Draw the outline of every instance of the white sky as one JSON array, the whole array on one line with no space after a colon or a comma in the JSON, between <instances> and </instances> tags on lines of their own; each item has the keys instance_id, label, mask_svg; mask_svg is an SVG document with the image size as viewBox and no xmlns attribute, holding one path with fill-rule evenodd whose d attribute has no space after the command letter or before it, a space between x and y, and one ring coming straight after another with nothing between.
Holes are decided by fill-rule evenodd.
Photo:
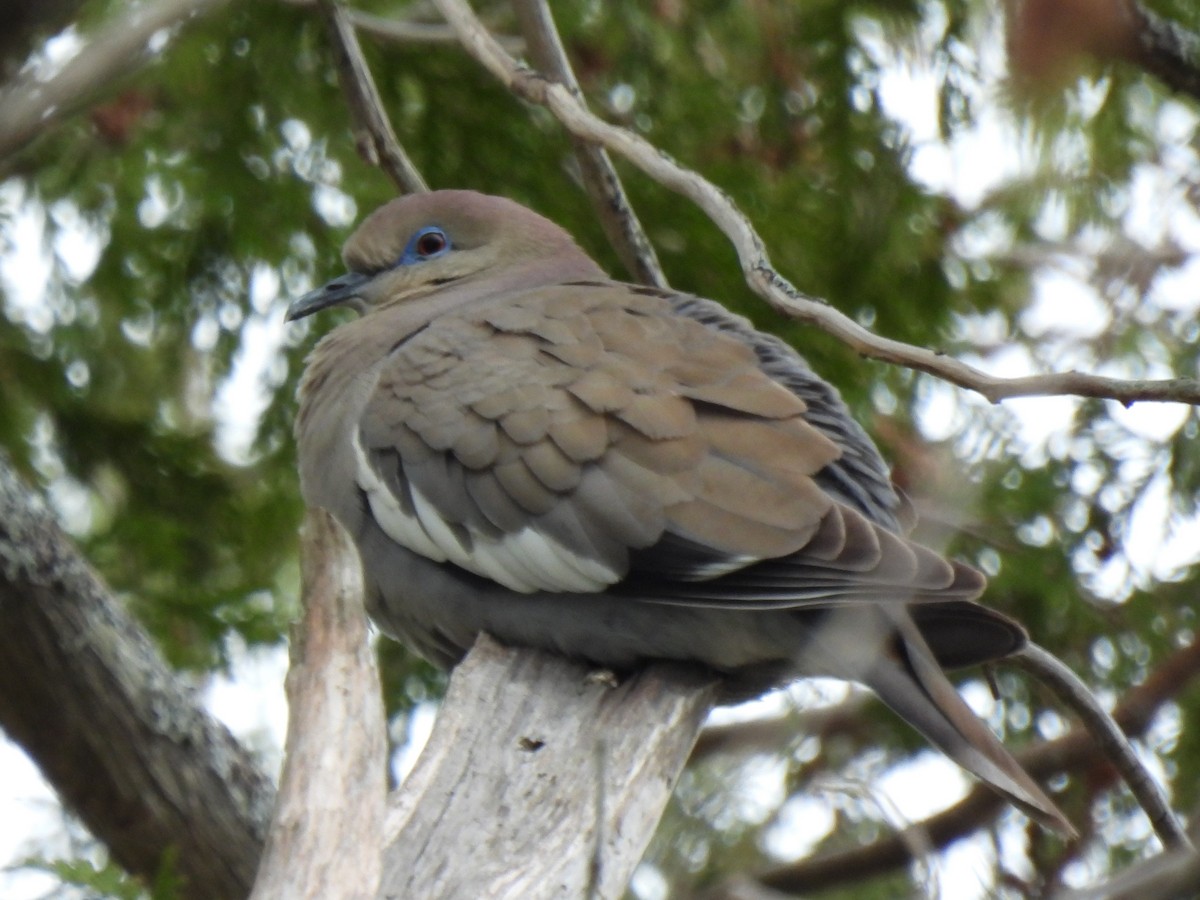
<instances>
[{"instance_id":1,"label":"white sky","mask_svg":"<svg viewBox=\"0 0 1200 900\"><path fill-rule=\"evenodd\" d=\"M1011 122L988 97L975 98L986 112L976 128L945 145L937 128L937 80L933 72L896 57L889 42L864 34L870 53L888 66L879 91L887 113L908 130L914 150L912 172L932 190L950 194L967 207L1039 163ZM277 273L262 265L253 271L242 346L230 375L218 387L215 406L221 452L231 459L245 458L267 398L264 373L284 338L283 293ZM1194 152L1166 153L1163 166L1141 168L1128 201L1127 233L1150 246L1170 237L1193 256L1185 270L1158 279L1151 299L1167 308L1196 309L1200 254L1200 220L1178 194L1178 175L1197 166ZM286 652L233 648L237 664L234 679L214 678L204 690L205 705L238 735L277 766L287 720L283 692ZM16 860L36 847L63 850L62 817L53 795L20 749L0 738L0 862ZM9 300L9 313L45 330L53 325L41 300L52 267L48 248L41 245L43 211L26 203L16 183L0 186L0 211L15 211L0 251L0 276ZM1031 331L1087 337L1108 325L1109 309L1078 268L1068 263L1040 270L1022 325ZM969 783L957 767L931 751L887 772L878 782L874 803L896 826L922 818L962 797ZM1195 527L1166 536L1167 484L1160 479L1140 507L1128 551L1147 576L1160 578L1197 557L1200 538ZM768 848L784 857L800 855L834 826L828 794L817 793L790 801L766 838ZM987 897L993 848L985 838L961 842L923 877L959 900ZM1078 401L1068 398L1007 400L1030 454L1041 454L1071 417ZM1159 442L1177 431L1188 412L1180 405L1140 404L1116 414L1120 422L1144 438ZM950 386L934 385L920 419L932 439L961 412L962 394ZM1187 147L1198 123L1194 114L1182 105L1168 104L1156 125L1165 147ZM0 872L0 895L15 900L31 900L54 888L58 880L25 872ZM94 266L101 242L80 227L62 237L61 256L74 261L81 279ZM995 374L1020 375L1036 371L1037 361L1015 346L974 362ZM783 768L768 766L753 774L749 802L783 798ZM397 770L409 770L433 720L433 706L424 706L413 719L414 743L400 751ZM981 63L987 81L997 84L1005 71L998 40L977 42L988 49ZM642 870L634 887L645 900L657 900L663 887L652 871ZM845 694L845 686L800 688L807 703L817 694L832 703ZM983 715L992 711L990 696L980 685L972 685L966 695ZM999 844L1019 846L1023 820L1014 815ZM759 701L754 710L777 708L792 693ZM974 249L985 255L994 237L979 232ZM925 33L926 44L936 37L940 25L934 18ZM718 721L745 714L745 710L715 712ZM1055 237L1052 214L1043 225L1048 238ZM1089 877L1085 866L1072 872L1076 881ZM151 197L145 215L154 217L156 201ZM1014 867L1021 853L1010 853Z\"/></svg>"}]
</instances>

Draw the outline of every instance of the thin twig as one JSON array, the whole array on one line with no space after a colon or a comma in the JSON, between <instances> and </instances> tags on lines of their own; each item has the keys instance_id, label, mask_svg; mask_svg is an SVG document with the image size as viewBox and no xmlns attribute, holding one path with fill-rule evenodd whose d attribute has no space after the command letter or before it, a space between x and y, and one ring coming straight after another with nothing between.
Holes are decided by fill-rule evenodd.
<instances>
[{"instance_id":1,"label":"thin twig","mask_svg":"<svg viewBox=\"0 0 1200 900\"><path fill-rule=\"evenodd\" d=\"M1027 670L1045 684L1078 715L1099 746L1118 770L1150 821L1156 833L1166 848L1190 848L1190 842L1182 826L1176 818L1164 793L1138 758L1134 749L1116 722L1098 702L1095 696L1071 669L1039 645L1029 642L1022 651L1010 658L1013 663Z\"/></svg>"},{"instance_id":2,"label":"thin twig","mask_svg":"<svg viewBox=\"0 0 1200 900\"><path fill-rule=\"evenodd\" d=\"M348 14L356 29L379 39L401 43L449 44L458 45L457 35L443 23L430 23L392 19L358 10L349 10ZM497 35L497 40L509 51L515 53L523 52L526 43L520 38L506 35Z\"/></svg>"},{"instance_id":3,"label":"thin twig","mask_svg":"<svg viewBox=\"0 0 1200 900\"><path fill-rule=\"evenodd\" d=\"M381 40L403 44L450 44L459 45L457 34L443 22L428 22L411 19L389 18L349 7L344 13L357 31ZM526 44L519 36L497 35L497 39L510 53L522 53ZM323 0L279 0L286 5L297 7L314 7L319 5Z\"/></svg>"},{"instance_id":4,"label":"thin twig","mask_svg":"<svg viewBox=\"0 0 1200 900\"><path fill-rule=\"evenodd\" d=\"M861 883L864 879L884 874L911 863L912 857L903 839L893 833L870 844L801 861L758 873L757 882L772 890L801 894L810 893L849 882ZM1141 735L1162 706L1178 695L1200 672L1200 638L1169 656L1139 685L1124 693L1112 715L1126 734ZM984 785L976 785L962 800L947 809L911 826L922 830L936 849L944 847L988 823L1006 801ZM1078 769L1100 757L1094 738L1083 729L1074 729L1063 737L1016 751L1014 755L1022 768L1040 780L1057 773ZM723 885L695 895L695 900L723 898Z\"/></svg>"},{"instance_id":5,"label":"thin twig","mask_svg":"<svg viewBox=\"0 0 1200 900\"><path fill-rule=\"evenodd\" d=\"M1074 372L1041 374L1016 378L994 377L946 354L876 335L826 303L803 294L778 273L770 263L762 239L726 193L696 173L683 167L643 138L601 120L582 106L567 87L547 80L517 63L491 36L464 0L433 0L471 55L520 98L547 107L571 134L596 142L631 161L656 181L695 202L733 243L749 286L777 310L830 333L864 356L922 371L977 392L993 402L1019 396L1073 395L1113 399L1128 404L1138 401L1169 401L1200 404L1200 379L1122 380Z\"/></svg>"},{"instance_id":6,"label":"thin twig","mask_svg":"<svg viewBox=\"0 0 1200 900\"><path fill-rule=\"evenodd\" d=\"M605 233L631 277L645 284L666 288L668 284L654 249L629 202L618 175L605 148L571 134L571 138L583 182ZM513 0L513 7L528 47L529 56L541 72L570 91L582 107L586 104L562 43L546 0Z\"/></svg>"},{"instance_id":7,"label":"thin twig","mask_svg":"<svg viewBox=\"0 0 1200 900\"><path fill-rule=\"evenodd\" d=\"M223 6L228 0L159 0L149 5L140 5L102 27L57 74L44 81L32 75L5 91L0 98L0 160L13 155L60 120L80 109L117 79L136 71L156 55L149 45L151 37Z\"/></svg>"},{"instance_id":8,"label":"thin twig","mask_svg":"<svg viewBox=\"0 0 1200 900\"><path fill-rule=\"evenodd\" d=\"M356 126L355 138L359 153L367 163L381 168L403 194L427 192L428 188L397 139L357 39L354 28L343 5L335 0L320 0L320 6L326 17L342 86Z\"/></svg>"}]
</instances>

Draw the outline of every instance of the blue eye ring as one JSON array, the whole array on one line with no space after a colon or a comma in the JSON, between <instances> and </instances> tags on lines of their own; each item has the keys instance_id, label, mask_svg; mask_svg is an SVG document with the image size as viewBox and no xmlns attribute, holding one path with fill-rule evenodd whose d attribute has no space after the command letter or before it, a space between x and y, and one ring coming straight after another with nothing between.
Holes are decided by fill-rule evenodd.
<instances>
[{"instance_id":1,"label":"blue eye ring","mask_svg":"<svg viewBox=\"0 0 1200 900\"><path fill-rule=\"evenodd\" d=\"M452 247L450 240L443 230L436 226L428 226L417 231L410 239L396 265L411 265L441 256L450 251Z\"/></svg>"}]
</instances>

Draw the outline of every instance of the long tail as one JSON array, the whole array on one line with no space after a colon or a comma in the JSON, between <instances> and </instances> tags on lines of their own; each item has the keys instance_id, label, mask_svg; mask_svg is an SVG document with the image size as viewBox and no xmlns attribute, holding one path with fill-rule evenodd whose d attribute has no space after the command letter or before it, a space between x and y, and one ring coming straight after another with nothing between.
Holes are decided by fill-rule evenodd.
<instances>
[{"instance_id":1,"label":"long tail","mask_svg":"<svg viewBox=\"0 0 1200 900\"><path fill-rule=\"evenodd\" d=\"M887 609L888 616L900 639L894 652L882 652L859 679L869 687L890 707L950 758L988 784L1041 824L1066 835L1076 833L1065 816L962 699L941 668L908 612L902 608Z\"/></svg>"},{"instance_id":2,"label":"long tail","mask_svg":"<svg viewBox=\"0 0 1200 900\"><path fill-rule=\"evenodd\" d=\"M817 670L866 684L885 703L951 759L970 771L1044 826L1069 836L1076 833L1064 815L963 700L943 671L904 603L890 603L873 606L878 615L864 615L864 607L834 609L822 623L820 637L809 645Z\"/></svg>"}]
</instances>

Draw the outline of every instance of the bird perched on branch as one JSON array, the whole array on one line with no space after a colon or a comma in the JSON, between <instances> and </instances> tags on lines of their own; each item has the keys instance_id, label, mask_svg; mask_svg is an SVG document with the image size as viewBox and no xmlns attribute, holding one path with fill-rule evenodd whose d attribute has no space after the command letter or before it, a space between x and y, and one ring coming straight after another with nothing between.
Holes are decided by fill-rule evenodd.
<instances>
[{"instance_id":1,"label":"bird perched on branch","mask_svg":"<svg viewBox=\"0 0 1200 900\"><path fill-rule=\"evenodd\" d=\"M705 298L612 281L559 226L509 200L465 191L441 191L395 199L368 217L344 246L347 273L294 302L287 315L292 321L331 306L350 306L362 314L322 339L307 362L296 425L302 491L308 504L330 510L352 535L361 556L369 611L379 626L437 664L454 665L482 630L509 644L547 649L621 671L653 659L698 663L724 674L736 691L756 690L798 675L829 675L863 683L940 749L1045 824L1069 829L1056 807L958 696L941 668L988 662L1021 649L1027 636L1012 620L973 602L986 585L980 573L906 539L901 526L902 505L878 452L837 395L790 347Z\"/></svg>"}]
</instances>

